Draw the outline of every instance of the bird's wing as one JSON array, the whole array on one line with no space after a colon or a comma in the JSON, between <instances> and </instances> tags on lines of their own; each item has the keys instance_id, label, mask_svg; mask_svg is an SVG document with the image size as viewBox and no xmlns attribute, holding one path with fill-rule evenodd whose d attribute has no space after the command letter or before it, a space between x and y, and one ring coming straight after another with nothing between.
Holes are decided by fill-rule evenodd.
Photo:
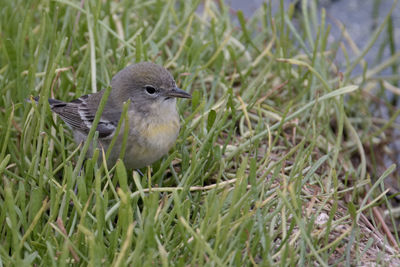
<instances>
[{"instance_id":1,"label":"bird's wing","mask_svg":"<svg viewBox=\"0 0 400 267\"><path fill-rule=\"evenodd\" d=\"M85 134L88 134L92 126L97 110L96 105L90 105L88 101L90 96L91 95L86 95L67 103L59 100L53 99L49 99L49 103L52 111L59 115L62 120L74 129L79 131ZM112 114L115 116L109 116L108 117L104 110L97 127L97 131L99 132L99 138L107 138L112 136L117 126L119 118L117 114ZM115 119L117 120L107 119L111 117L117 118Z\"/></svg>"}]
</instances>

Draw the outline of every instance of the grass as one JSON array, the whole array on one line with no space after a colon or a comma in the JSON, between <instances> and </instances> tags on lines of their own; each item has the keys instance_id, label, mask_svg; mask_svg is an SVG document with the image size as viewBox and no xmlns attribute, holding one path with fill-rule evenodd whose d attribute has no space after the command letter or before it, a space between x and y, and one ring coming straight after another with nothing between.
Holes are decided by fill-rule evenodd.
<instances>
[{"instance_id":1,"label":"grass","mask_svg":"<svg viewBox=\"0 0 400 267\"><path fill-rule=\"evenodd\" d=\"M285 10L282 1L267 1L249 19L240 12L233 12L221 1L105 1L26 1L3 1L0 13L0 87L1 93L0 104L0 266L41 265L45 266L86 265L142 266L155 265L265 266L399 264L398 212L394 192L399 175L395 165L387 166L382 155L391 158L390 145L399 129L397 101L385 98L388 90L398 95L399 75L397 71L400 54L394 50L393 21L389 13L363 48L355 47L344 28L342 42L328 44L329 29L324 10L320 14L314 1L303 1L300 12L291 5ZM51 114L45 99L52 97L69 100L107 87L113 75L128 64L142 61L152 61L168 67L180 87L193 94L192 100L178 102L182 126L177 143L167 156L144 171L144 177L126 169L121 161L113 166L98 166L99 151L81 167L86 152L75 145L70 131L60 119ZM390 58L379 57L375 66L369 66L362 60L381 34L388 36L380 47L390 46ZM25 103L24 98L41 95L39 105ZM373 106L387 110L386 118L372 111ZM335 60L337 53L344 53L346 61L339 65ZM393 71L388 80L379 75L385 68ZM357 75L352 70L360 65L364 73ZM277 13L272 13L272 4L277 6Z\"/></svg>"}]
</instances>

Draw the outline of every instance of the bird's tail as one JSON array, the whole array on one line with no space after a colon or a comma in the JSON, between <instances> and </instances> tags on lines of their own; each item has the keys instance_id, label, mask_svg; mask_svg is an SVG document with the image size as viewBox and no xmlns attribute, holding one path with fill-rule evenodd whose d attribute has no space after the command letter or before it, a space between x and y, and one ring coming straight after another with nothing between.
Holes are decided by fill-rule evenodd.
<instances>
[{"instance_id":1,"label":"bird's tail","mask_svg":"<svg viewBox=\"0 0 400 267\"><path fill-rule=\"evenodd\" d=\"M62 101L55 99L53 99L49 98L48 101L49 104L51 109L55 109L53 108L58 107L65 106L66 103ZM32 102L31 99L32 99L37 103L39 102L39 98L41 97L37 96L36 97L32 97L25 100L30 103Z\"/></svg>"}]
</instances>

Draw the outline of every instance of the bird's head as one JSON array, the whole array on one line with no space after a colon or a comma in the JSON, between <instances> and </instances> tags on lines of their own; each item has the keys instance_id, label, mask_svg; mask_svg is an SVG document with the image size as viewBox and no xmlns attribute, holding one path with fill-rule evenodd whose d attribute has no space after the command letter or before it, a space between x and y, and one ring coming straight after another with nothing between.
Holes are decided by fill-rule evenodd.
<instances>
[{"instance_id":1,"label":"bird's head","mask_svg":"<svg viewBox=\"0 0 400 267\"><path fill-rule=\"evenodd\" d=\"M150 106L158 105L175 104L177 98L191 98L190 94L178 88L171 74L166 69L159 65L149 62L144 62L132 65L125 68L116 74L113 78L111 82L112 89L118 98L123 102L129 99L136 105L139 105L143 108Z\"/></svg>"}]
</instances>

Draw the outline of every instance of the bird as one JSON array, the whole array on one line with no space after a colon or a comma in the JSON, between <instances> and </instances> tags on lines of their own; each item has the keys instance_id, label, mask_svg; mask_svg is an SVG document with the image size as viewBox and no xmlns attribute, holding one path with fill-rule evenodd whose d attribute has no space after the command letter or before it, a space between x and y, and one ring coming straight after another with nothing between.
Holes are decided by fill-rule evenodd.
<instances>
[{"instance_id":1,"label":"bird","mask_svg":"<svg viewBox=\"0 0 400 267\"><path fill-rule=\"evenodd\" d=\"M124 123L120 131L116 132L118 123L121 117L124 102L130 100L126 117L129 122L129 126L124 158L122 159L127 169L139 169L152 164L166 154L175 143L179 133L180 127L179 117L176 106L176 98L191 98L191 94L177 87L174 77L164 67L151 62L142 62L127 66L116 74L111 81L111 90L97 126L98 136L98 148L107 151L111 141L117 135L115 143L106 164L115 164L118 159L123 144L124 128ZM70 102L66 102L55 99L48 99L51 111L58 115L72 130L75 142L79 144L85 141L93 124L94 119L105 89L95 93L82 96ZM91 145L87 155L92 157L94 149ZM34 98L37 103L38 98Z\"/></svg>"}]
</instances>

